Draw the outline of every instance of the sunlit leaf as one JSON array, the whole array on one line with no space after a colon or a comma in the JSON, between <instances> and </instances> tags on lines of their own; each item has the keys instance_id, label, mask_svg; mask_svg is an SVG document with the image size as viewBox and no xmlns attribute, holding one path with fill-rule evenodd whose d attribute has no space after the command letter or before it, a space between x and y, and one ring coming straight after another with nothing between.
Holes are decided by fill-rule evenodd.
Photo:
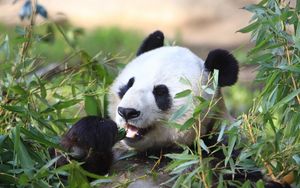
<instances>
[{"instance_id":1,"label":"sunlit leaf","mask_svg":"<svg viewBox=\"0 0 300 188\"><path fill-rule=\"evenodd\" d=\"M206 145L202 139L200 139L199 142L200 145L202 149L203 149L208 153L210 153L209 149Z\"/></svg>"},{"instance_id":2,"label":"sunlit leaf","mask_svg":"<svg viewBox=\"0 0 300 188\"><path fill-rule=\"evenodd\" d=\"M181 92L176 94L174 98L182 98L187 96L191 94L191 90L190 89L186 89L188 90L185 90Z\"/></svg>"}]
</instances>

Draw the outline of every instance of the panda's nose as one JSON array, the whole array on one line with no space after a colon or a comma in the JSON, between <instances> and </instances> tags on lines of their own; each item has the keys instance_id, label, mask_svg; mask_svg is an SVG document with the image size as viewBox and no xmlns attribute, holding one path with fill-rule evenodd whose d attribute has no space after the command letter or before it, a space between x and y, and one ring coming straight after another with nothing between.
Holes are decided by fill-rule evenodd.
<instances>
[{"instance_id":1,"label":"panda's nose","mask_svg":"<svg viewBox=\"0 0 300 188\"><path fill-rule=\"evenodd\" d=\"M126 120L132 119L138 117L140 115L140 111L135 110L137 109L132 108L128 108L118 107L118 114Z\"/></svg>"}]
</instances>

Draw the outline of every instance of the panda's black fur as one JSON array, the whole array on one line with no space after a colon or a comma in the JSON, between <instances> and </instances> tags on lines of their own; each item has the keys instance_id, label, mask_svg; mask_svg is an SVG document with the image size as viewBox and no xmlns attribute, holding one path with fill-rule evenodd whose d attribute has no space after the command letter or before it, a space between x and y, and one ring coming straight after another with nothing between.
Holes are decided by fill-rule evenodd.
<instances>
[{"instance_id":1,"label":"panda's black fur","mask_svg":"<svg viewBox=\"0 0 300 188\"><path fill-rule=\"evenodd\" d=\"M72 126L62 137L60 143L61 147L66 151L71 154L67 157L71 160L75 160L81 162L83 162L82 167L89 172L100 175L104 175L108 173L113 161L113 155L112 148L117 141L118 128L115 122L109 119L104 119L100 117L96 116L86 116L81 119ZM65 157L61 156L56 165L60 166L64 165L68 163L68 161ZM57 151L52 151L52 156L56 156L61 153Z\"/></svg>"},{"instance_id":2,"label":"panda's black fur","mask_svg":"<svg viewBox=\"0 0 300 188\"><path fill-rule=\"evenodd\" d=\"M137 52L136 55L137 56L141 55L141 54L154 49L157 48L162 47L164 44L164 35L161 31L157 30L151 34L146 38L145 38Z\"/></svg>"},{"instance_id":3,"label":"panda's black fur","mask_svg":"<svg viewBox=\"0 0 300 188\"><path fill-rule=\"evenodd\" d=\"M234 85L237 82L239 69L237 60L228 51L221 49L215 49L217 50L210 51L205 61L205 67L208 71L213 72L215 68L216 69L219 70L218 85L221 87Z\"/></svg>"}]
</instances>

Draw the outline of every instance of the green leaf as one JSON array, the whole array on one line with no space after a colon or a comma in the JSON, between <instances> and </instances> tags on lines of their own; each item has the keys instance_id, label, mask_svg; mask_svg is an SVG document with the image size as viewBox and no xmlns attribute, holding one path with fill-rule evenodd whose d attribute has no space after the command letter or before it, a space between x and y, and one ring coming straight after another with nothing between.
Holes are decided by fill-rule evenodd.
<instances>
[{"instance_id":1,"label":"green leaf","mask_svg":"<svg viewBox=\"0 0 300 188\"><path fill-rule=\"evenodd\" d=\"M221 127L220 132L217 139L217 142L220 142L224 134L224 132L226 128L226 124L222 124Z\"/></svg>"},{"instance_id":2,"label":"green leaf","mask_svg":"<svg viewBox=\"0 0 300 188\"><path fill-rule=\"evenodd\" d=\"M3 144L7 137L7 135L0 135L0 146ZM1 147L0 147L1 148Z\"/></svg>"},{"instance_id":3,"label":"green leaf","mask_svg":"<svg viewBox=\"0 0 300 188\"><path fill-rule=\"evenodd\" d=\"M18 113L23 114L25 114L27 112L27 108L26 110L23 106L15 106L3 105L0 107L2 107L7 110Z\"/></svg>"},{"instance_id":4,"label":"green leaf","mask_svg":"<svg viewBox=\"0 0 300 188\"><path fill-rule=\"evenodd\" d=\"M191 90L190 89L186 89L188 90L185 90L181 92L176 94L174 98L182 98L187 96L191 94Z\"/></svg>"},{"instance_id":5,"label":"green leaf","mask_svg":"<svg viewBox=\"0 0 300 188\"><path fill-rule=\"evenodd\" d=\"M202 139L200 139L199 142L200 145L202 149L203 149L209 154L210 153L209 149L206 145Z\"/></svg>"},{"instance_id":6,"label":"green leaf","mask_svg":"<svg viewBox=\"0 0 300 188\"><path fill-rule=\"evenodd\" d=\"M267 37L263 40L258 42L260 43L258 45L257 43L255 47L251 49L250 54L252 54L263 49L264 48L269 44L270 40L272 37L273 36L267 36L269 37L265 36Z\"/></svg>"},{"instance_id":7,"label":"green leaf","mask_svg":"<svg viewBox=\"0 0 300 188\"><path fill-rule=\"evenodd\" d=\"M190 128L195 122L195 119L194 118L190 118L180 127L180 131L186 130Z\"/></svg>"},{"instance_id":8,"label":"green leaf","mask_svg":"<svg viewBox=\"0 0 300 188\"><path fill-rule=\"evenodd\" d=\"M226 154L225 163L225 165L226 167L229 160L231 157L232 152L234 148L237 138L237 136L235 135L230 135L229 137L228 146L228 150Z\"/></svg>"},{"instance_id":9,"label":"green leaf","mask_svg":"<svg viewBox=\"0 0 300 188\"><path fill-rule=\"evenodd\" d=\"M75 188L90 188L89 183L86 177L86 176L83 175L82 170L79 164L75 162L74 162L70 164L70 175L68 177L68 182L70 187Z\"/></svg>"},{"instance_id":10,"label":"green leaf","mask_svg":"<svg viewBox=\"0 0 300 188\"><path fill-rule=\"evenodd\" d=\"M187 181L192 181L194 176L195 176L195 174L199 173L199 172L201 169L201 167L199 167L195 169L191 172L187 174L189 175L184 179L183 184L187 184L189 182Z\"/></svg>"},{"instance_id":11,"label":"green leaf","mask_svg":"<svg viewBox=\"0 0 300 188\"><path fill-rule=\"evenodd\" d=\"M92 115L99 116L101 115L99 111L100 104L99 103L96 99L95 96L93 96L85 95L84 100L85 98L85 111L87 115Z\"/></svg>"},{"instance_id":12,"label":"green leaf","mask_svg":"<svg viewBox=\"0 0 300 188\"><path fill-rule=\"evenodd\" d=\"M18 183L23 186L29 185L28 184L30 180L28 176L29 175L23 174L19 177Z\"/></svg>"},{"instance_id":13,"label":"green leaf","mask_svg":"<svg viewBox=\"0 0 300 188\"><path fill-rule=\"evenodd\" d=\"M10 56L10 50L9 43L9 39L8 35L6 35L4 40L0 45L0 52L3 52L6 58L6 60L9 60Z\"/></svg>"},{"instance_id":14,"label":"green leaf","mask_svg":"<svg viewBox=\"0 0 300 188\"><path fill-rule=\"evenodd\" d=\"M49 175L47 171L49 171L49 168L55 164L62 156L58 156L54 158L49 161L38 170L35 175L35 178L40 179L44 177L50 176Z\"/></svg>"},{"instance_id":15,"label":"green leaf","mask_svg":"<svg viewBox=\"0 0 300 188\"><path fill-rule=\"evenodd\" d=\"M174 160L189 160L187 161L191 160L195 160L198 159L198 156L185 153L178 154L172 153L174 154L167 154L163 155Z\"/></svg>"},{"instance_id":16,"label":"green leaf","mask_svg":"<svg viewBox=\"0 0 300 188\"><path fill-rule=\"evenodd\" d=\"M58 110L70 107L79 103L81 100L77 99L72 99L74 100L65 101L61 101L53 105L54 108Z\"/></svg>"},{"instance_id":17,"label":"green leaf","mask_svg":"<svg viewBox=\"0 0 300 188\"><path fill-rule=\"evenodd\" d=\"M256 21L247 26L237 31L238 32L244 33L248 33L256 29L257 29L260 24L258 21Z\"/></svg>"},{"instance_id":18,"label":"green leaf","mask_svg":"<svg viewBox=\"0 0 300 188\"><path fill-rule=\"evenodd\" d=\"M300 89L296 89L298 90L295 90L291 93L287 95L287 96L282 99L271 108L274 109L274 110L281 107L289 102L293 99L300 93Z\"/></svg>"},{"instance_id":19,"label":"green leaf","mask_svg":"<svg viewBox=\"0 0 300 188\"><path fill-rule=\"evenodd\" d=\"M10 87L11 90L17 94L21 95L21 96L25 97L29 94L19 85L14 85L16 86Z\"/></svg>"},{"instance_id":20,"label":"green leaf","mask_svg":"<svg viewBox=\"0 0 300 188\"><path fill-rule=\"evenodd\" d=\"M256 188L265 188L264 183L262 180L260 180L256 182Z\"/></svg>"},{"instance_id":21,"label":"green leaf","mask_svg":"<svg viewBox=\"0 0 300 188\"><path fill-rule=\"evenodd\" d=\"M182 185L183 180L184 182L184 176L182 175L180 176L179 176L173 185L172 188L180 188Z\"/></svg>"},{"instance_id":22,"label":"green leaf","mask_svg":"<svg viewBox=\"0 0 300 188\"><path fill-rule=\"evenodd\" d=\"M194 109L193 116L196 120L197 119L201 113L202 112L204 111L205 113L205 111L208 107L210 103L211 102L207 100L202 102Z\"/></svg>"},{"instance_id":23,"label":"green leaf","mask_svg":"<svg viewBox=\"0 0 300 188\"><path fill-rule=\"evenodd\" d=\"M33 169L34 167L34 162L31 158L27 150L27 149L23 143L21 139L20 132L20 127L18 126L16 126L12 131L13 140L14 144L14 149L16 153L18 159L22 168L27 169Z\"/></svg>"},{"instance_id":24,"label":"green leaf","mask_svg":"<svg viewBox=\"0 0 300 188\"><path fill-rule=\"evenodd\" d=\"M297 154L293 155L292 157L298 166L299 164L300 166L300 156Z\"/></svg>"},{"instance_id":25,"label":"green leaf","mask_svg":"<svg viewBox=\"0 0 300 188\"><path fill-rule=\"evenodd\" d=\"M181 124L174 122L170 122L170 121L166 123L167 125L168 126L174 128L179 129L183 126Z\"/></svg>"},{"instance_id":26,"label":"green leaf","mask_svg":"<svg viewBox=\"0 0 300 188\"><path fill-rule=\"evenodd\" d=\"M262 62L267 62L273 58L274 58L274 55L270 53L266 53L266 54L256 56L251 58L250 61L251 63L256 64Z\"/></svg>"},{"instance_id":27,"label":"green leaf","mask_svg":"<svg viewBox=\"0 0 300 188\"><path fill-rule=\"evenodd\" d=\"M112 181L112 179L106 178L101 178L103 179L98 179L91 182L90 185L93 187L97 186L97 187L102 184L109 183L113 182Z\"/></svg>"},{"instance_id":28,"label":"green leaf","mask_svg":"<svg viewBox=\"0 0 300 188\"><path fill-rule=\"evenodd\" d=\"M245 181L241 187L242 188L251 188L251 185L249 180L246 181L246 183Z\"/></svg>"},{"instance_id":29,"label":"green leaf","mask_svg":"<svg viewBox=\"0 0 300 188\"><path fill-rule=\"evenodd\" d=\"M121 140L125 138L126 136L126 130L123 128L118 128L118 131L117 140Z\"/></svg>"},{"instance_id":30,"label":"green leaf","mask_svg":"<svg viewBox=\"0 0 300 188\"><path fill-rule=\"evenodd\" d=\"M25 135L27 137L25 138L31 139L35 142L38 142L46 146L47 147L58 147L58 144L57 143L53 143L50 141L46 139L44 134L40 133L36 130L34 129L36 128L32 128L29 130L26 129L22 127L20 129L21 133Z\"/></svg>"},{"instance_id":31,"label":"green leaf","mask_svg":"<svg viewBox=\"0 0 300 188\"><path fill-rule=\"evenodd\" d=\"M180 173L189 168L194 164L196 164L200 162L197 160L190 160L188 161L187 161L179 165L175 168L172 170L171 174L176 174Z\"/></svg>"},{"instance_id":32,"label":"green leaf","mask_svg":"<svg viewBox=\"0 0 300 188\"><path fill-rule=\"evenodd\" d=\"M45 99L47 95L47 92L45 88L45 84L42 83L38 76L35 75L38 81L40 90L40 96Z\"/></svg>"},{"instance_id":33,"label":"green leaf","mask_svg":"<svg viewBox=\"0 0 300 188\"><path fill-rule=\"evenodd\" d=\"M205 92L210 95L213 95L215 92L215 90L207 86L202 86L202 88L204 91Z\"/></svg>"},{"instance_id":34,"label":"green leaf","mask_svg":"<svg viewBox=\"0 0 300 188\"><path fill-rule=\"evenodd\" d=\"M0 182L2 182L6 184L8 185L11 184L17 184L17 178L12 175L1 172L0 173ZM4 185L2 183L0 184ZM10 187L9 185L8 187Z\"/></svg>"},{"instance_id":35,"label":"green leaf","mask_svg":"<svg viewBox=\"0 0 300 188\"><path fill-rule=\"evenodd\" d=\"M185 84L183 85L192 86L191 82L186 78L181 77L179 81L179 82Z\"/></svg>"},{"instance_id":36,"label":"green leaf","mask_svg":"<svg viewBox=\"0 0 300 188\"><path fill-rule=\"evenodd\" d=\"M300 67L295 66L291 65L279 65L277 68L281 70L291 72L300 73Z\"/></svg>"},{"instance_id":37,"label":"green leaf","mask_svg":"<svg viewBox=\"0 0 300 188\"><path fill-rule=\"evenodd\" d=\"M189 112L190 106L189 104L184 104L186 105L181 106L176 112L172 114L171 118L168 120L171 122L176 120L180 118L185 115L185 114L188 110Z\"/></svg>"}]
</instances>

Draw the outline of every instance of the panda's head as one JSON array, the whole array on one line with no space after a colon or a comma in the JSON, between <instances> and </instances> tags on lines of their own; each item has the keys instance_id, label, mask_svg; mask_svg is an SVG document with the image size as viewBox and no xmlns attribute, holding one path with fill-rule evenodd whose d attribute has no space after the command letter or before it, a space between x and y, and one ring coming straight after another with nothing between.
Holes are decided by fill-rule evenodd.
<instances>
[{"instance_id":1,"label":"panda's head","mask_svg":"<svg viewBox=\"0 0 300 188\"><path fill-rule=\"evenodd\" d=\"M200 87L208 82L209 74L214 69L219 69L219 86L231 85L236 81L238 68L235 59L227 52L223 50L217 50L210 53L206 62L199 58L189 50L185 48L175 46L167 47L163 47L164 39L163 32L157 31L148 36L142 44L137 53L137 57L130 62L118 76L111 87L109 101L109 111L111 118L115 120L119 127L124 127L127 131L125 142L129 146L139 150L144 150L153 147L164 147L176 143L187 144L191 144L194 138L194 134L193 130L181 132L164 124L174 112L187 102L187 98L174 98L176 94L184 90L189 89L193 91L196 95L200 95L209 100L212 96L202 91ZM183 117L177 120L177 123L184 123L191 115L192 109L190 109ZM229 66L219 65L215 64L222 61ZM186 84L180 81L182 79L188 80L190 84ZM231 76L223 78L225 73Z\"/></svg>"}]
</instances>

